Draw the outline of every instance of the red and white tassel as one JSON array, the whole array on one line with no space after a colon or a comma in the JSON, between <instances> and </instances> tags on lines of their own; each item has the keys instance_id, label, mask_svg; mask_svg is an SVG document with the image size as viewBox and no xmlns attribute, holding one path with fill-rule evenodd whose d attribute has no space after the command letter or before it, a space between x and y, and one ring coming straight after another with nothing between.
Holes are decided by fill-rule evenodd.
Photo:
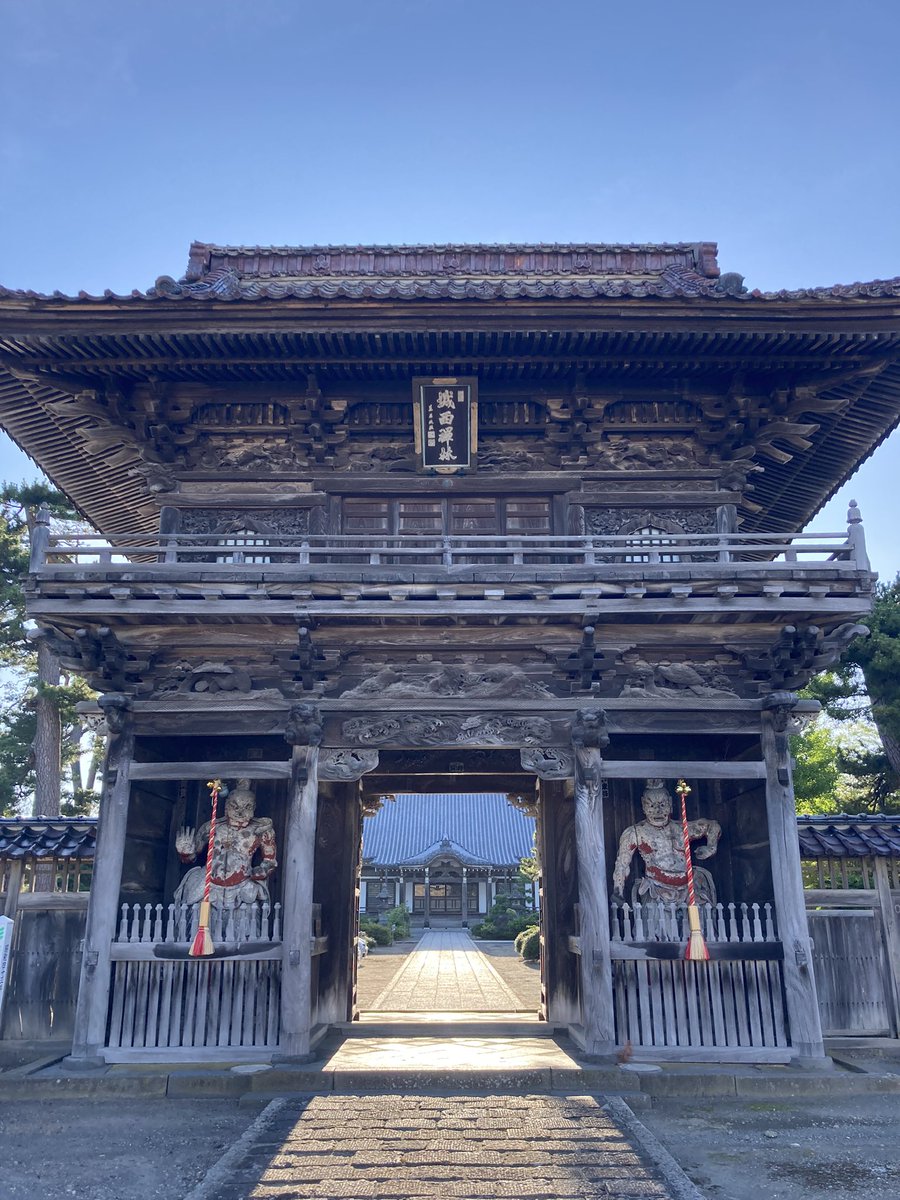
<instances>
[{"instance_id":1,"label":"red and white tassel","mask_svg":"<svg viewBox=\"0 0 900 1200\"><path fill-rule=\"evenodd\" d=\"M217 816L217 804L222 782L217 779L208 783L211 793L212 808L206 861L203 899L200 905L198 928L188 953L192 957L210 956L215 952L210 930L210 898L213 856Z\"/></svg>"},{"instance_id":2,"label":"red and white tassel","mask_svg":"<svg viewBox=\"0 0 900 1200\"><path fill-rule=\"evenodd\" d=\"M688 961L709 961L710 955L702 932L699 909L696 900L686 806L686 796L692 791L684 779L678 781L676 788L681 804L681 818L688 891L688 912L689 939L685 957Z\"/></svg>"}]
</instances>

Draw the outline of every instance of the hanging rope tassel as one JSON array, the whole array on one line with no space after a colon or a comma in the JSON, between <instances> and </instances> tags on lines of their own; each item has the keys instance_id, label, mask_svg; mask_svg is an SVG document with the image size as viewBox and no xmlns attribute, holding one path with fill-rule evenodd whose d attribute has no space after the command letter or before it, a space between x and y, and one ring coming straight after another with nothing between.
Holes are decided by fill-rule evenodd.
<instances>
[{"instance_id":1,"label":"hanging rope tassel","mask_svg":"<svg viewBox=\"0 0 900 1200\"><path fill-rule=\"evenodd\" d=\"M676 784L676 791L680 798L681 808L681 818L688 891L688 909L689 939L685 957L689 961L709 961L710 955L702 932L699 909L696 900L686 806L686 798L691 790L683 778Z\"/></svg>"},{"instance_id":2,"label":"hanging rope tassel","mask_svg":"<svg viewBox=\"0 0 900 1200\"><path fill-rule=\"evenodd\" d=\"M217 816L217 804L222 782L217 779L207 783L211 793L211 803L212 807L205 872L203 900L200 905L198 929L188 952L190 957L199 957L210 956L215 952L210 930L210 898L213 856Z\"/></svg>"}]
</instances>

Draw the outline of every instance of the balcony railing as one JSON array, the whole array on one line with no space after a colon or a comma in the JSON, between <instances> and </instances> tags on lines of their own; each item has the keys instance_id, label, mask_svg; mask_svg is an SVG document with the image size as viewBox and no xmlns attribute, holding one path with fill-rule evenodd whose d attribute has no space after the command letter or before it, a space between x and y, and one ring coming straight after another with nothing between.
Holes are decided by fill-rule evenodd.
<instances>
[{"instance_id":1,"label":"balcony railing","mask_svg":"<svg viewBox=\"0 0 900 1200\"><path fill-rule=\"evenodd\" d=\"M170 534L151 536L144 534L86 535L54 535L43 525L35 531L31 570L78 568L113 570L167 567L180 575L191 574L198 568L243 566L275 575L363 565L369 568L430 567L449 574L462 568L539 568L548 566L578 568L632 567L636 573L655 565L669 569L692 564L728 564L731 568L788 570L829 567L853 571L869 571L861 525L856 523L845 533L668 534L663 544L658 535L549 536L543 535L384 536L380 535L256 536L245 546L235 546L233 536Z\"/></svg>"}]
</instances>

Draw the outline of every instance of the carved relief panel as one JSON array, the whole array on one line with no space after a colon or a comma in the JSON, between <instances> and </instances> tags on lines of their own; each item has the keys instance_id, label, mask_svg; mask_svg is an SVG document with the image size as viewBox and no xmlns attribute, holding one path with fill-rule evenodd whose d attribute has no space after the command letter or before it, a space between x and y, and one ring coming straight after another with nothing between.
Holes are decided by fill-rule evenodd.
<instances>
[{"instance_id":1,"label":"carved relief panel","mask_svg":"<svg viewBox=\"0 0 900 1200\"><path fill-rule=\"evenodd\" d=\"M276 508L185 508L180 510L180 532L187 534L227 534L245 530L263 534L302 535L310 532L310 510L306 507L280 507Z\"/></svg>"}]
</instances>

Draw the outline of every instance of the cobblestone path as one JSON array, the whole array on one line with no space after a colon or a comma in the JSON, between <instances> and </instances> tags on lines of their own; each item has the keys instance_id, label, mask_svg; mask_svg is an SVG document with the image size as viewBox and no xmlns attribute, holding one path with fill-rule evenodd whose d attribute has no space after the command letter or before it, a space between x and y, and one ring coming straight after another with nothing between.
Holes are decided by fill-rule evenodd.
<instances>
[{"instance_id":1,"label":"cobblestone path","mask_svg":"<svg viewBox=\"0 0 900 1200\"><path fill-rule=\"evenodd\" d=\"M371 1005L370 1011L416 1012L429 1011L513 1012L526 1007L503 980L466 931L427 931L404 960L397 973Z\"/></svg>"},{"instance_id":2,"label":"cobblestone path","mask_svg":"<svg viewBox=\"0 0 900 1200\"><path fill-rule=\"evenodd\" d=\"M598 1100L589 1096L465 1096L332 1095L274 1101L238 1147L215 1168L187 1200L465 1200L633 1200L637 1197L674 1200L672 1193L642 1161L627 1138L601 1108Z\"/></svg>"}]
</instances>

